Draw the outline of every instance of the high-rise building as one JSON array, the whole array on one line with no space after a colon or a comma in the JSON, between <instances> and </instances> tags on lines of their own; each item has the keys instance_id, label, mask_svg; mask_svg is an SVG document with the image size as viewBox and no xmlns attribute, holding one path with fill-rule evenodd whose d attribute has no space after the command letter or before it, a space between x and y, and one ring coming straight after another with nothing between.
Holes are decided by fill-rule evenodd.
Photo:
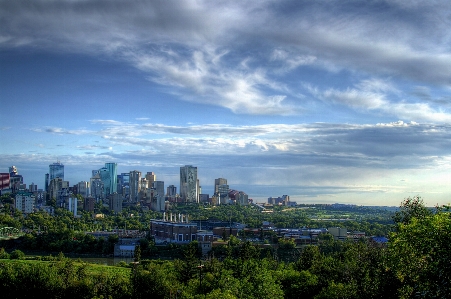
<instances>
[{"instance_id":1,"label":"high-rise building","mask_svg":"<svg viewBox=\"0 0 451 299\"><path fill-rule=\"evenodd\" d=\"M49 184L49 198L51 199L55 199L57 204L60 208L65 201L65 199L69 194L69 182L67 181L63 181L63 179L58 177L56 178L51 180Z\"/></svg>"},{"instance_id":2,"label":"high-rise building","mask_svg":"<svg viewBox=\"0 0 451 299\"><path fill-rule=\"evenodd\" d=\"M154 195L155 199L152 200L152 203L156 203L151 207L155 210L158 211L164 211L165 209L165 201L164 186L164 182L162 181L154 181L152 184L152 188L155 190Z\"/></svg>"},{"instance_id":3,"label":"high-rise building","mask_svg":"<svg viewBox=\"0 0 451 299\"><path fill-rule=\"evenodd\" d=\"M108 188L109 194L117 192L117 163L105 163L105 168L108 170L109 174L109 180L110 180Z\"/></svg>"},{"instance_id":4,"label":"high-rise building","mask_svg":"<svg viewBox=\"0 0 451 299\"><path fill-rule=\"evenodd\" d=\"M9 171L11 177L12 176L18 175L18 171L16 166L13 166L9 167Z\"/></svg>"},{"instance_id":5,"label":"high-rise building","mask_svg":"<svg viewBox=\"0 0 451 299\"><path fill-rule=\"evenodd\" d=\"M91 197L95 198L96 201L102 200L104 197L104 185L101 179L100 178L100 174L98 173L90 179L90 191Z\"/></svg>"},{"instance_id":6,"label":"high-rise building","mask_svg":"<svg viewBox=\"0 0 451 299\"><path fill-rule=\"evenodd\" d=\"M87 198L89 195L90 194L89 189L89 182L83 181L82 181L77 184L77 190L78 194L80 194L83 198Z\"/></svg>"},{"instance_id":7,"label":"high-rise building","mask_svg":"<svg viewBox=\"0 0 451 299\"><path fill-rule=\"evenodd\" d=\"M49 194L50 192L49 187L50 181L51 181L56 178L61 178L64 182L64 165L58 161L57 162L49 165L49 173L45 174L45 191Z\"/></svg>"},{"instance_id":8,"label":"high-rise building","mask_svg":"<svg viewBox=\"0 0 451 299\"><path fill-rule=\"evenodd\" d=\"M61 178L64 182L64 165L58 161L59 162L54 163L49 165L49 181L50 181L56 178Z\"/></svg>"},{"instance_id":9,"label":"high-rise building","mask_svg":"<svg viewBox=\"0 0 451 299\"><path fill-rule=\"evenodd\" d=\"M155 182L157 180L156 175L154 172L147 172L147 173L145 177L147 181L148 185L147 188L151 188L154 181Z\"/></svg>"},{"instance_id":10,"label":"high-rise building","mask_svg":"<svg viewBox=\"0 0 451 299\"><path fill-rule=\"evenodd\" d=\"M173 185L171 185L167 187L167 194L165 194L169 197L175 197L177 193L177 188Z\"/></svg>"},{"instance_id":11,"label":"high-rise building","mask_svg":"<svg viewBox=\"0 0 451 299\"><path fill-rule=\"evenodd\" d=\"M220 204L227 204L229 201L229 185L225 184L223 184L218 186L218 194L220 197Z\"/></svg>"},{"instance_id":12,"label":"high-rise building","mask_svg":"<svg viewBox=\"0 0 451 299\"><path fill-rule=\"evenodd\" d=\"M198 202L198 192L199 182L197 178L197 168L190 165L185 165L187 166L180 167L180 196L184 202Z\"/></svg>"},{"instance_id":13,"label":"high-rise building","mask_svg":"<svg viewBox=\"0 0 451 299\"><path fill-rule=\"evenodd\" d=\"M162 181L154 181L152 184L152 189L153 187L156 191L156 195L157 194L161 196L164 197L165 193L164 195L164 182Z\"/></svg>"},{"instance_id":14,"label":"high-rise building","mask_svg":"<svg viewBox=\"0 0 451 299\"><path fill-rule=\"evenodd\" d=\"M10 187L10 173L0 173L0 190L7 189Z\"/></svg>"},{"instance_id":15,"label":"high-rise building","mask_svg":"<svg viewBox=\"0 0 451 299\"><path fill-rule=\"evenodd\" d=\"M138 195L141 190L141 172L139 171L135 170L130 172L129 179L130 196L129 200L132 202L137 202L138 200Z\"/></svg>"},{"instance_id":16,"label":"high-rise building","mask_svg":"<svg viewBox=\"0 0 451 299\"><path fill-rule=\"evenodd\" d=\"M107 168L103 167L104 168L100 168L98 174L103 184L104 189L103 190L104 193L102 197L106 199L108 195L112 193L110 187L111 189L111 178L109 170Z\"/></svg>"},{"instance_id":17,"label":"high-rise building","mask_svg":"<svg viewBox=\"0 0 451 299\"><path fill-rule=\"evenodd\" d=\"M242 191L241 190L236 198L236 203L240 204L241 205L248 205L249 203L248 195Z\"/></svg>"},{"instance_id":18,"label":"high-rise building","mask_svg":"<svg viewBox=\"0 0 451 299\"><path fill-rule=\"evenodd\" d=\"M23 213L32 213L34 212L35 202L35 196L33 193L29 192L20 192L16 194L15 201L15 208L19 210Z\"/></svg>"},{"instance_id":19,"label":"high-rise building","mask_svg":"<svg viewBox=\"0 0 451 299\"><path fill-rule=\"evenodd\" d=\"M109 200L109 208L116 213L118 213L122 212L122 207L123 199L122 195L117 193L113 193L108 196Z\"/></svg>"},{"instance_id":20,"label":"high-rise building","mask_svg":"<svg viewBox=\"0 0 451 299\"><path fill-rule=\"evenodd\" d=\"M214 194L217 194L219 191L219 186L222 185L227 185L227 179L223 178L217 178L219 179L215 179L214 192Z\"/></svg>"},{"instance_id":21,"label":"high-rise building","mask_svg":"<svg viewBox=\"0 0 451 299\"><path fill-rule=\"evenodd\" d=\"M117 175L117 192L123 196L124 198L128 198L129 194L129 189L130 173L122 173L119 175Z\"/></svg>"},{"instance_id":22,"label":"high-rise building","mask_svg":"<svg viewBox=\"0 0 451 299\"><path fill-rule=\"evenodd\" d=\"M83 208L84 210L90 212L94 212L95 202L95 198L93 197L88 197L84 199L84 203Z\"/></svg>"},{"instance_id":23,"label":"high-rise building","mask_svg":"<svg viewBox=\"0 0 451 299\"><path fill-rule=\"evenodd\" d=\"M46 173L45 176L45 184L44 188L45 192L49 193L47 192L49 192L49 188L50 178L49 180L50 176L49 173Z\"/></svg>"},{"instance_id":24,"label":"high-rise building","mask_svg":"<svg viewBox=\"0 0 451 299\"><path fill-rule=\"evenodd\" d=\"M67 209L71 212L72 212L74 217L77 216L78 210L78 198L72 194L71 193L68 197Z\"/></svg>"}]
</instances>

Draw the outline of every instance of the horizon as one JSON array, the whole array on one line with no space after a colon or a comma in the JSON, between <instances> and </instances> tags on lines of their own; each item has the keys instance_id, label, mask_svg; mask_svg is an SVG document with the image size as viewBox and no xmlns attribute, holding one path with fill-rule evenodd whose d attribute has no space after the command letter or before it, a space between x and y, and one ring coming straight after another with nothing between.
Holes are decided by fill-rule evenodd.
<instances>
[{"instance_id":1,"label":"horizon","mask_svg":"<svg viewBox=\"0 0 451 299\"><path fill-rule=\"evenodd\" d=\"M73 184L90 179L91 170L101 168L105 162L113 161L118 164L118 173L134 170L155 172L159 180L179 188L178 167L185 165L198 166L201 188L212 193L215 178L226 177L231 188L243 191L259 201L285 194L298 203L340 203L370 206L398 206L405 198L420 195L428 206L448 204L451 200L451 3L389 0L368 2L259 1L222 2L198 1L157 1L132 3L120 0L111 5L103 1L88 1L0 0L1 27L0 40L0 172L8 172L8 167L16 165L26 184L44 185L44 174L48 172L48 165L58 160L65 165L65 179Z\"/></svg>"}]
</instances>

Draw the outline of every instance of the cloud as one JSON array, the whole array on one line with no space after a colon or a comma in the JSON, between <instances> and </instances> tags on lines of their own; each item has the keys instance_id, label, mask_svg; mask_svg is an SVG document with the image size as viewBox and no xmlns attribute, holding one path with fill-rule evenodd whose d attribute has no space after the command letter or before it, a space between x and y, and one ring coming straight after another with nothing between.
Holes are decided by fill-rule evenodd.
<instances>
[{"instance_id":1,"label":"cloud","mask_svg":"<svg viewBox=\"0 0 451 299\"><path fill-rule=\"evenodd\" d=\"M62 128L56 127L48 127L43 129L35 128L32 129L33 131L40 132L44 131L48 133L58 134L62 135L66 134L71 135L83 135L92 133L93 132L84 129L74 130L67 130Z\"/></svg>"},{"instance_id":2,"label":"cloud","mask_svg":"<svg viewBox=\"0 0 451 299\"><path fill-rule=\"evenodd\" d=\"M376 79L364 80L356 85L352 88L348 88L344 90L339 90L334 88L330 88L323 91L315 87L305 85L306 89L314 96L324 101L346 106L359 111L395 116L395 117L412 121L422 122L439 123L451 123L451 113L441 108L435 109L428 103L422 103L410 102L406 100L404 94L398 90L388 82Z\"/></svg>"},{"instance_id":3,"label":"cloud","mask_svg":"<svg viewBox=\"0 0 451 299\"><path fill-rule=\"evenodd\" d=\"M392 163L391 167L412 167L426 162L437 161L436 157L446 157L451 143L451 127L446 125L432 125L402 121L362 125L317 123L309 124L271 124L248 126L238 126L223 124L214 124L179 126L170 126L159 124L122 123L113 121L103 122L99 119L96 124L105 123L95 131L82 131L90 138L103 138L102 145L84 144L75 146L82 150L105 149L111 150L114 146L116 153L123 153L135 150L144 150L149 155L195 155L201 153L206 156L229 155L240 157L247 155L254 155L263 159L270 159L274 164L281 158L290 157L287 161L308 165L313 164L360 165L364 164L379 167ZM42 130L42 133L52 133L56 130ZM56 132L65 132L70 131L60 128Z\"/></svg>"},{"instance_id":4,"label":"cloud","mask_svg":"<svg viewBox=\"0 0 451 299\"><path fill-rule=\"evenodd\" d=\"M179 99L224 107L238 114L268 114L285 115L301 113L303 106L293 105L292 98L297 93L295 85L286 84L286 74L297 75L307 66L330 71L345 69L358 73L363 72L372 77L393 76L410 81L437 86L451 86L451 56L450 51L451 35L449 31L450 3L440 2L406 5L396 1L373 2L364 4L354 1L328 3L305 1L263 1L217 2L213 5L208 1L163 1L141 2L115 1L114 5L104 1L18 1L0 1L0 15L3 31L0 41L1 48L30 47L51 51L86 54L121 61L142 70L150 80L168 88L168 92L178 94ZM373 108L389 98L380 98L378 93L363 94L361 89L347 91L329 90L335 98L356 105L355 101L362 96L372 97ZM403 104L395 107L399 114L404 108L409 111L405 114L421 118L415 111L423 106ZM424 119L446 120L447 116L430 110Z\"/></svg>"}]
</instances>

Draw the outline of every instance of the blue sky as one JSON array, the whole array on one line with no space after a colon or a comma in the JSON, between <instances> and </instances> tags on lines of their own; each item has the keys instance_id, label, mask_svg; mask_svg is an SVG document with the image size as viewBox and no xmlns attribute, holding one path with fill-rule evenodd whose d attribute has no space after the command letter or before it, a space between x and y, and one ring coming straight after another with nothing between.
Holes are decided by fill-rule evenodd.
<instances>
[{"instance_id":1,"label":"blue sky","mask_svg":"<svg viewBox=\"0 0 451 299\"><path fill-rule=\"evenodd\" d=\"M0 1L0 172L15 164L28 185L33 182L42 188L49 164L60 160L65 166L65 177L72 184L89 179L92 169L99 169L106 162L117 162L120 173L135 170L155 172L166 185L179 185L179 167L188 164L197 166L203 191L211 194L215 178L226 177L231 188L242 190L258 201L285 194L300 203L352 203L362 205L397 205L408 196L420 195L430 205L450 203L451 189L451 4L447 1L84 1L18 1Z\"/></svg>"}]
</instances>

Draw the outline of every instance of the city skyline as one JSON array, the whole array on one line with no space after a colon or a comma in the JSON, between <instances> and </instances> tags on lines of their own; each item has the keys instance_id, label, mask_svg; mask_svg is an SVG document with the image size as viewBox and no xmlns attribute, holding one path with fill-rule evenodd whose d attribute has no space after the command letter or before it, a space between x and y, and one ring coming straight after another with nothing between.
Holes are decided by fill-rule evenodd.
<instances>
[{"instance_id":1,"label":"city skyline","mask_svg":"<svg viewBox=\"0 0 451 299\"><path fill-rule=\"evenodd\" d=\"M373 1L241 1L237 2L207 1L165 1L133 2L118 0L112 5L103 1L0 1L0 17L2 28L0 35L0 173L15 165L27 183L44 187L44 176L50 164L60 160L65 166L65 179L72 184L89 180L90 172L110 162L117 163L117 174L134 170L155 172L165 186L179 186L179 172L182 165L193 165L199 168L198 178L205 193L213 194L215 178L226 178L233 189L242 190L260 202L271 196L290 195L291 200L301 203L348 203L362 205L398 205L405 197L420 195L429 206L451 202L451 4L445 1L432 2L387 0Z\"/></svg>"}]
</instances>

